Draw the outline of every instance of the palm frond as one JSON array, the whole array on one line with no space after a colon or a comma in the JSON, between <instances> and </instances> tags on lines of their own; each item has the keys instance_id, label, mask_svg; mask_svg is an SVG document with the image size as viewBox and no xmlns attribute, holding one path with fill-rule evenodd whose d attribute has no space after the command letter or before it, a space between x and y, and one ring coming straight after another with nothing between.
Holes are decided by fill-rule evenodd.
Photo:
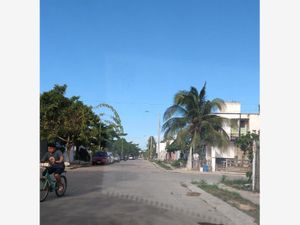
<instances>
[{"instance_id":1,"label":"palm frond","mask_svg":"<svg viewBox=\"0 0 300 225\"><path fill-rule=\"evenodd\" d=\"M200 100L199 102L200 108L206 100L206 82L205 82L199 94L199 100Z\"/></svg>"},{"instance_id":2,"label":"palm frond","mask_svg":"<svg viewBox=\"0 0 300 225\"><path fill-rule=\"evenodd\" d=\"M194 87L192 86L190 89L189 95L190 94L191 94L198 97L198 90Z\"/></svg>"},{"instance_id":3,"label":"palm frond","mask_svg":"<svg viewBox=\"0 0 300 225\"><path fill-rule=\"evenodd\" d=\"M225 110L226 106L226 105L224 101L225 100L223 100L219 98L217 98L213 99L210 103L211 103L211 110L213 111L218 110L220 111Z\"/></svg>"},{"instance_id":4,"label":"palm frond","mask_svg":"<svg viewBox=\"0 0 300 225\"><path fill-rule=\"evenodd\" d=\"M219 148L224 147L226 147L229 143L229 137L222 127L220 127L217 129L214 128L211 123L205 122L203 122L202 129L200 135L203 142L212 146L218 146Z\"/></svg>"},{"instance_id":5,"label":"palm frond","mask_svg":"<svg viewBox=\"0 0 300 225\"><path fill-rule=\"evenodd\" d=\"M175 96L174 97L174 105L181 105L186 96L188 96L189 92L185 91L182 90L182 91L177 92Z\"/></svg>"},{"instance_id":6,"label":"palm frond","mask_svg":"<svg viewBox=\"0 0 300 225\"><path fill-rule=\"evenodd\" d=\"M171 118L164 123L162 127L162 130L165 132L164 137L167 139L174 136L183 128L187 126L187 119L184 117L173 117L175 118Z\"/></svg>"},{"instance_id":7,"label":"palm frond","mask_svg":"<svg viewBox=\"0 0 300 225\"><path fill-rule=\"evenodd\" d=\"M169 119L175 114L185 115L187 112L184 108L178 105L173 105L171 106L166 110L164 114L163 119L165 121Z\"/></svg>"}]
</instances>

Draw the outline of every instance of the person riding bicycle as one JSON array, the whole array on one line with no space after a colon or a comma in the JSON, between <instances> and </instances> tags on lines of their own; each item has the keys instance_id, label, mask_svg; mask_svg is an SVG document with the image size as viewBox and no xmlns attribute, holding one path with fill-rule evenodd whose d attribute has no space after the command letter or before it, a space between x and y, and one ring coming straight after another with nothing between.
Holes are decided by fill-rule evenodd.
<instances>
[{"instance_id":1,"label":"person riding bicycle","mask_svg":"<svg viewBox=\"0 0 300 225\"><path fill-rule=\"evenodd\" d=\"M42 163L47 162L49 162L50 166L48 169L49 174L51 174L53 173L56 180L59 188L59 189L57 190L62 191L64 187L63 186L61 182L61 176L60 178L61 173L63 173L65 168L63 155L61 151L56 149L56 145L53 143L48 143L48 152L45 153L41 160ZM44 172L43 175L45 175Z\"/></svg>"}]
</instances>

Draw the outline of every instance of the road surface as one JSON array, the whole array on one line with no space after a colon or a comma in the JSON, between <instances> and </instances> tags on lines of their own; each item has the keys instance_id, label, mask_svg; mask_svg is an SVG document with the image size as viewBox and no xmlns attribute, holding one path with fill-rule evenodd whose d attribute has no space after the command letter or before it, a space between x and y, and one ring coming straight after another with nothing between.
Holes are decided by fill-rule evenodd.
<instances>
[{"instance_id":1,"label":"road surface","mask_svg":"<svg viewBox=\"0 0 300 225\"><path fill-rule=\"evenodd\" d=\"M67 172L68 184L68 189L66 195L61 198L57 198L54 193L50 193L46 201L40 204L40 217L41 225L136 225L188 225L207 224L254 225L252 218L223 202L209 195L190 183L194 180L199 181L202 179L211 182L217 182L221 179L220 175L202 175L175 173L158 168L151 163L145 160L129 160L105 166L97 166L75 169Z\"/></svg>"}]
</instances>

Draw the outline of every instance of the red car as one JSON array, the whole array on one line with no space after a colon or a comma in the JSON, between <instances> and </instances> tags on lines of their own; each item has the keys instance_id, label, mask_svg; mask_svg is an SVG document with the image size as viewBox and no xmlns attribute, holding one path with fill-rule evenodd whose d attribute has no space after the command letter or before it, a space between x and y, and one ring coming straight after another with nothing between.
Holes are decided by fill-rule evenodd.
<instances>
[{"instance_id":1,"label":"red car","mask_svg":"<svg viewBox=\"0 0 300 225\"><path fill-rule=\"evenodd\" d=\"M94 156L92 158L92 163L93 165L100 164L109 164L109 157L107 153L108 152L101 151L103 152L96 152Z\"/></svg>"}]
</instances>

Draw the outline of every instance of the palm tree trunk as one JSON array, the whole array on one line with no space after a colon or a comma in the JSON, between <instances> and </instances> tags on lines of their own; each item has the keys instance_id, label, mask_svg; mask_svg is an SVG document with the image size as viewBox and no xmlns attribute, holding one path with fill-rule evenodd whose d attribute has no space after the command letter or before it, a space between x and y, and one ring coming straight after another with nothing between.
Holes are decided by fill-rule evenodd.
<instances>
[{"instance_id":1,"label":"palm tree trunk","mask_svg":"<svg viewBox=\"0 0 300 225\"><path fill-rule=\"evenodd\" d=\"M70 137L68 137L66 145L67 154L68 158L68 160L65 160L70 163L71 162L70 157L70 153L72 145L71 145L70 141Z\"/></svg>"},{"instance_id":2,"label":"palm tree trunk","mask_svg":"<svg viewBox=\"0 0 300 225\"><path fill-rule=\"evenodd\" d=\"M195 149L195 140L197 133L195 130L193 137L190 148L189 153L189 155L187 163L187 168L188 170L192 170L193 168L193 149Z\"/></svg>"},{"instance_id":3,"label":"palm tree trunk","mask_svg":"<svg viewBox=\"0 0 300 225\"><path fill-rule=\"evenodd\" d=\"M70 152L72 147L71 144L66 145L68 146L67 149L67 154L68 160L66 161L71 162L70 157Z\"/></svg>"},{"instance_id":4,"label":"palm tree trunk","mask_svg":"<svg viewBox=\"0 0 300 225\"><path fill-rule=\"evenodd\" d=\"M189 170L192 170L192 159L193 161L192 157L192 153L193 149L192 144L190 147L189 154L186 166L188 167L185 167Z\"/></svg>"}]
</instances>

